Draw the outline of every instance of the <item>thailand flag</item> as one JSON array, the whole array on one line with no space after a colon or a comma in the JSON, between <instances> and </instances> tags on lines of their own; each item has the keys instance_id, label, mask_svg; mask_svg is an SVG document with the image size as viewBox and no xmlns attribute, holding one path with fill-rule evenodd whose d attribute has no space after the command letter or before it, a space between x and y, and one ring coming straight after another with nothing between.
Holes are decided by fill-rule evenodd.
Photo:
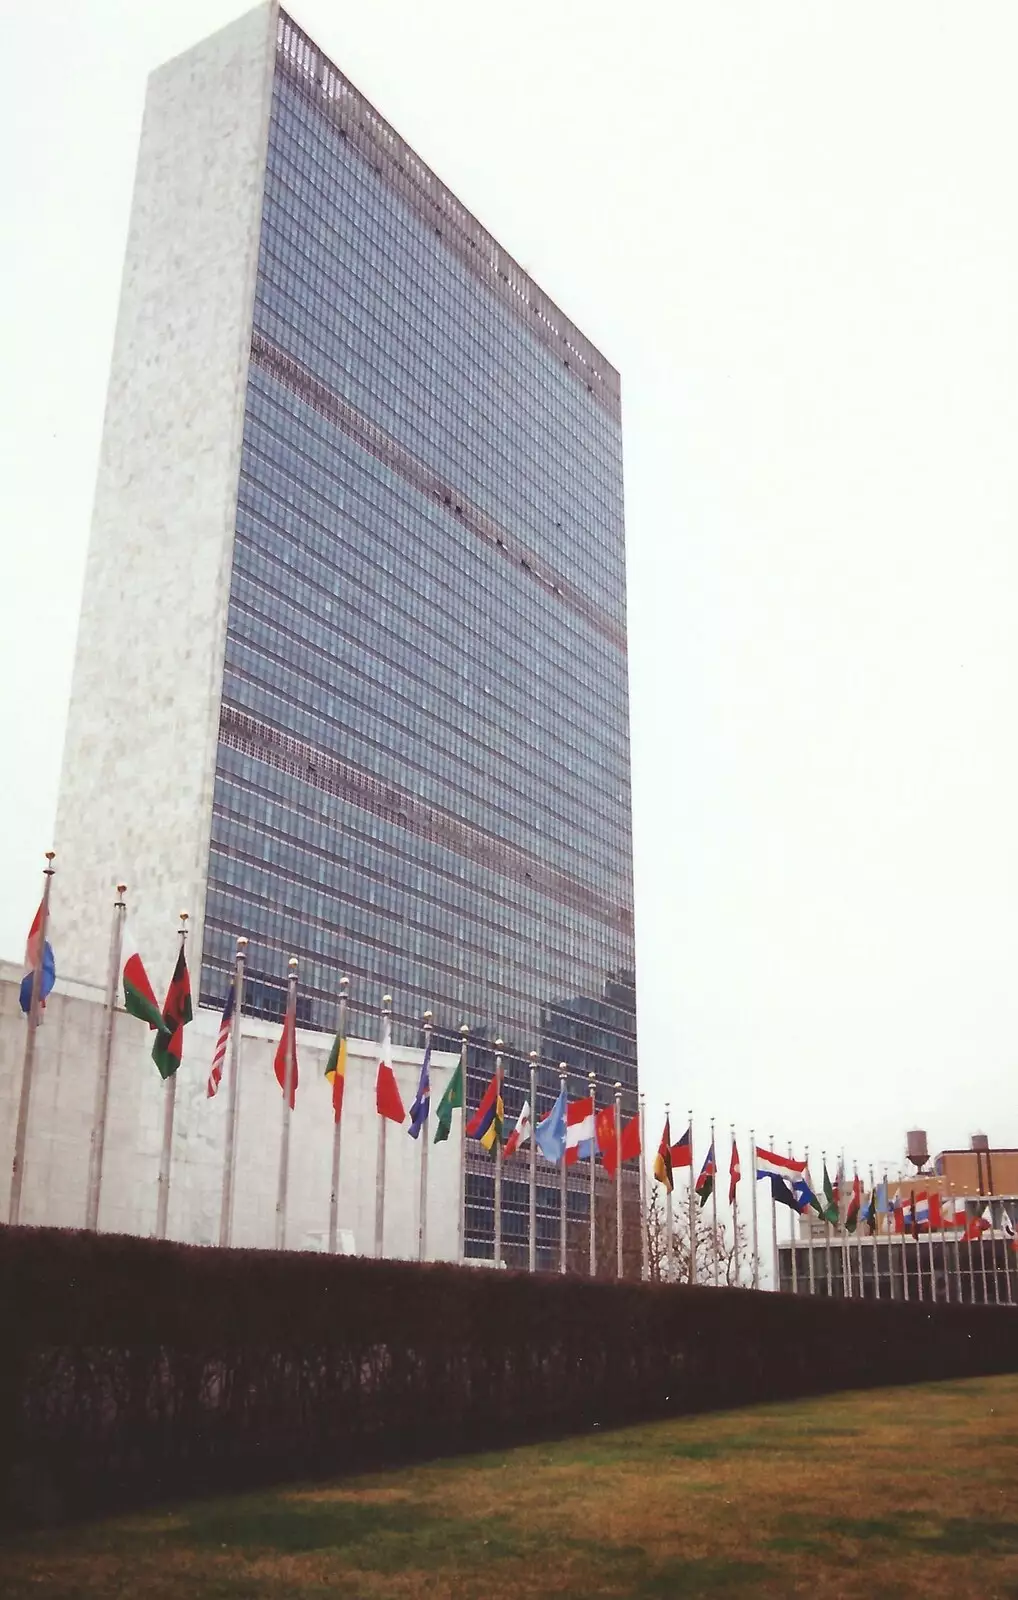
<instances>
[{"instance_id":1,"label":"thailand flag","mask_svg":"<svg viewBox=\"0 0 1018 1600\"><path fill-rule=\"evenodd\" d=\"M25 965L28 970L20 985L19 1000L21 1009L27 1016L31 1010L35 968L39 961L43 911L41 903L32 922L26 945ZM40 1009L45 1007L46 998L53 988L55 981L55 961L52 947L47 939L42 946L40 996Z\"/></svg>"},{"instance_id":2,"label":"thailand flag","mask_svg":"<svg viewBox=\"0 0 1018 1600\"><path fill-rule=\"evenodd\" d=\"M595 1131L595 1117L592 1097L587 1097L569 1102L567 1113L566 1144L566 1165L574 1164L577 1160L589 1160L594 1147Z\"/></svg>"}]
</instances>

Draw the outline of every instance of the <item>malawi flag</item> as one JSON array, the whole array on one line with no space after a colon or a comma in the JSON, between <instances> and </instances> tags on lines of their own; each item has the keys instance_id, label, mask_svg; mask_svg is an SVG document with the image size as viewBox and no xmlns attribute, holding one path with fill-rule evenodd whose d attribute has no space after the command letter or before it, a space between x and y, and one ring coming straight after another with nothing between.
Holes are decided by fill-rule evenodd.
<instances>
[{"instance_id":1,"label":"malawi flag","mask_svg":"<svg viewBox=\"0 0 1018 1600\"><path fill-rule=\"evenodd\" d=\"M713 1140L695 1184L695 1192L699 1197L701 1210L713 1192L716 1175L716 1168L714 1147Z\"/></svg>"},{"instance_id":2,"label":"malawi flag","mask_svg":"<svg viewBox=\"0 0 1018 1600\"><path fill-rule=\"evenodd\" d=\"M183 1043L183 1028L193 1018L190 981L183 946L180 947L162 1013L163 1030L158 1033L152 1049L152 1056L163 1079L167 1079L175 1074L181 1064Z\"/></svg>"},{"instance_id":3,"label":"malawi flag","mask_svg":"<svg viewBox=\"0 0 1018 1600\"><path fill-rule=\"evenodd\" d=\"M347 1048L346 1039L337 1033L332 1046L325 1070L325 1076L332 1089L332 1101L334 1113L334 1121L338 1124L341 1119L345 1082Z\"/></svg>"},{"instance_id":4,"label":"malawi flag","mask_svg":"<svg viewBox=\"0 0 1018 1600\"><path fill-rule=\"evenodd\" d=\"M654 1165L654 1178L663 1185L668 1193L673 1192L672 1151L670 1135L670 1119L666 1116L665 1124Z\"/></svg>"},{"instance_id":5,"label":"malawi flag","mask_svg":"<svg viewBox=\"0 0 1018 1600\"><path fill-rule=\"evenodd\" d=\"M136 945L126 924L123 929L122 952L122 976L125 1009L130 1014L147 1023L153 1031L165 1032L164 1019Z\"/></svg>"},{"instance_id":6,"label":"malawi flag","mask_svg":"<svg viewBox=\"0 0 1018 1600\"><path fill-rule=\"evenodd\" d=\"M433 1143L446 1141L450 1135L453 1110L464 1108L464 1078L462 1060L458 1064L439 1102L436 1112L436 1125Z\"/></svg>"}]
</instances>

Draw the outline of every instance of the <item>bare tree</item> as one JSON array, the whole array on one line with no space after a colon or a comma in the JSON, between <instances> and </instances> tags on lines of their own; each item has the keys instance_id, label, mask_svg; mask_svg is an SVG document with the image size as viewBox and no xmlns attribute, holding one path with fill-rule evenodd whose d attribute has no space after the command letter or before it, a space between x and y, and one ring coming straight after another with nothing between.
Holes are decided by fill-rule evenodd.
<instances>
[{"instance_id":1,"label":"bare tree","mask_svg":"<svg viewBox=\"0 0 1018 1600\"><path fill-rule=\"evenodd\" d=\"M644 1211L648 1248L649 1276L655 1281L689 1282L690 1241L688 1206L684 1201L674 1208L671 1240L667 1238L665 1210L659 1186L655 1185L649 1202ZM752 1282L752 1256L747 1227L740 1220L737 1231L739 1263L736 1273L736 1233L732 1225L719 1219L716 1233L719 1283L728 1286L750 1286ZM710 1217L701 1211L696 1214L694 1230L694 1282L713 1285L715 1233Z\"/></svg>"}]
</instances>

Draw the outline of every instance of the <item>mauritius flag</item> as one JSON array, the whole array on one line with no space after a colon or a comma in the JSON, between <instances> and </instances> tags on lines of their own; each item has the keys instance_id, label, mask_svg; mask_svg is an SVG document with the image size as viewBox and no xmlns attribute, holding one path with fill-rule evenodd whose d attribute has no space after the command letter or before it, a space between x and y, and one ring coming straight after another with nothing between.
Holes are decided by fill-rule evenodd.
<instances>
[{"instance_id":1,"label":"mauritius flag","mask_svg":"<svg viewBox=\"0 0 1018 1600\"><path fill-rule=\"evenodd\" d=\"M28 969L20 987L19 1002L22 1010L26 1015L30 1014L35 970L39 960L43 918L43 906L41 902L32 923L26 944L25 965ZM40 1008L44 1007L46 998L53 988L55 981L55 961L52 948L48 940L42 943L41 962Z\"/></svg>"},{"instance_id":2,"label":"mauritius flag","mask_svg":"<svg viewBox=\"0 0 1018 1600\"><path fill-rule=\"evenodd\" d=\"M122 979L125 1009L130 1014L147 1023L152 1030L159 1032L166 1031L163 1017L137 947L125 922L123 931L122 950Z\"/></svg>"},{"instance_id":3,"label":"mauritius flag","mask_svg":"<svg viewBox=\"0 0 1018 1600\"><path fill-rule=\"evenodd\" d=\"M181 946L162 1012L162 1026L153 1045L152 1056L164 1080L174 1075L182 1062L183 1028L193 1017L190 982L183 946Z\"/></svg>"},{"instance_id":4,"label":"mauritius flag","mask_svg":"<svg viewBox=\"0 0 1018 1600\"><path fill-rule=\"evenodd\" d=\"M490 1154L502 1141L502 1135L504 1112L500 1074L496 1073L492 1078L479 1106L467 1126L467 1133L471 1138L478 1139Z\"/></svg>"}]
</instances>

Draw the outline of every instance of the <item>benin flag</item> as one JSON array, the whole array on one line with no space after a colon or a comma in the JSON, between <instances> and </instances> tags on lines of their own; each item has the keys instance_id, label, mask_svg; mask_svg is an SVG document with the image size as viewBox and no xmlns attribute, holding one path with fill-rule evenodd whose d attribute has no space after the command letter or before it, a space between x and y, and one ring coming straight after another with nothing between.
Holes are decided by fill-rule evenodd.
<instances>
[{"instance_id":1,"label":"benin flag","mask_svg":"<svg viewBox=\"0 0 1018 1600\"><path fill-rule=\"evenodd\" d=\"M163 1017L134 940L125 924L123 931L122 950L122 977L125 1009L130 1014L147 1023L152 1030L165 1032Z\"/></svg>"},{"instance_id":2,"label":"benin flag","mask_svg":"<svg viewBox=\"0 0 1018 1600\"><path fill-rule=\"evenodd\" d=\"M346 1039L337 1033L325 1069L325 1077L332 1086L332 1099L335 1123L339 1123L341 1119L345 1082L347 1046Z\"/></svg>"},{"instance_id":3,"label":"benin flag","mask_svg":"<svg viewBox=\"0 0 1018 1600\"><path fill-rule=\"evenodd\" d=\"M163 1030L158 1033L152 1049L152 1056L164 1080L176 1073L182 1060L183 1029L193 1016L189 975L183 948L181 946L162 1012Z\"/></svg>"}]
</instances>

